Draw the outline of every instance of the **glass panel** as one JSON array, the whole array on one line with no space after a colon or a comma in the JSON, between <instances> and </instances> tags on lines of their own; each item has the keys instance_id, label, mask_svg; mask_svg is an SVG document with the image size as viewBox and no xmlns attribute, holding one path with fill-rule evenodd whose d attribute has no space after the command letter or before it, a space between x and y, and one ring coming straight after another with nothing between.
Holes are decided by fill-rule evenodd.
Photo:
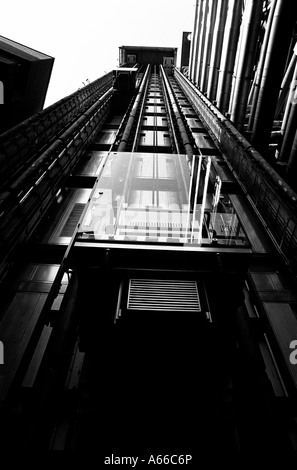
<instances>
[{"instance_id":1,"label":"glass panel","mask_svg":"<svg viewBox=\"0 0 297 470\"><path fill-rule=\"evenodd\" d=\"M221 183L218 177L215 184L208 184L211 161L209 156L194 156L191 172L186 155L127 153L113 153L109 155L94 189L86 211L79 228L76 239L90 241L167 243L185 245L217 245L248 246L248 240L227 195L221 195Z\"/></svg>"}]
</instances>

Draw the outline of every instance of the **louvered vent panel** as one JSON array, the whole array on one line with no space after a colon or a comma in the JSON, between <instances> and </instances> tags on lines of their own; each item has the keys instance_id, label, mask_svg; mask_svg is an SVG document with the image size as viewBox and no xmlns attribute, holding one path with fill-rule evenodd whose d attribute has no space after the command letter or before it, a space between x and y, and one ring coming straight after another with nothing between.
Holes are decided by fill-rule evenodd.
<instances>
[{"instance_id":1,"label":"louvered vent panel","mask_svg":"<svg viewBox=\"0 0 297 470\"><path fill-rule=\"evenodd\" d=\"M127 308L131 310L177 311L186 312L201 312L201 307L197 285L196 281L170 280L131 279L129 283L129 287Z\"/></svg>"},{"instance_id":2,"label":"louvered vent panel","mask_svg":"<svg viewBox=\"0 0 297 470\"><path fill-rule=\"evenodd\" d=\"M83 203L76 203L73 208L59 236L62 237L72 237L73 234L77 224L78 223L85 206L85 204Z\"/></svg>"}]
</instances>

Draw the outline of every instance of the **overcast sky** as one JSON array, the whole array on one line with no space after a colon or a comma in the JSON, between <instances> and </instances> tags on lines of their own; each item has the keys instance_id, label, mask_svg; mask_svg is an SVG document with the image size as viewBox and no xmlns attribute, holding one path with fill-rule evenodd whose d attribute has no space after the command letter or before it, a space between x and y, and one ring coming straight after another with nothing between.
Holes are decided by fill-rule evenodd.
<instances>
[{"instance_id":1,"label":"overcast sky","mask_svg":"<svg viewBox=\"0 0 297 470\"><path fill-rule=\"evenodd\" d=\"M0 35L1 35L56 58L54 64L45 107L82 87L87 79L93 81L118 65L118 46L126 45L177 47L180 55L183 31L192 31L194 22L195 0L42 0L6 0L1 3L0 24Z\"/></svg>"}]
</instances>

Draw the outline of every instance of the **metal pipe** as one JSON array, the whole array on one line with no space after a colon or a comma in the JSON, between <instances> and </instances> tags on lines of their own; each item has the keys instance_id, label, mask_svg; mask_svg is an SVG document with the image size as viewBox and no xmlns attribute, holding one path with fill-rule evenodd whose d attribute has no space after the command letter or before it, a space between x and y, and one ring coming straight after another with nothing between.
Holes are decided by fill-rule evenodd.
<instances>
[{"instance_id":1,"label":"metal pipe","mask_svg":"<svg viewBox=\"0 0 297 470\"><path fill-rule=\"evenodd\" d=\"M289 99L289 110L287 114L285 119L284 126L281 127L284 133L283 141L281 147L279 156L279 160L283 162L288 161L290 155L290 151L294 138L297 127L297 99L296 95L297 89L296 85L297 75L297 62L296 64L293 77L290 88Z\"/></svg>"},{"instance_id":2,"label":"metal pipe","mask_svg":"<svg viewBox=\"0 0 297 470\"><path fill-rule=\"evenodd\" d=\"M262 77L265 59L267 53L267 49L274 13L277 0L272 0L270 5L270 9L267 22L266 29L262 46L260 54L260 58L257 67L254 83L254 88L251 108L247 130L250 132L252 131L255 113L259 94L259 89Z\"/></svg>"},{"instance_id":3,"label":"metal pipe","mask_svg":"<svg viewBox=\"0 0 297 470\"><path fill-rule=\"evenodd\" d=\"M202 231L204 215L205 210L207 193L209 177L210 173L211 162L211 158L207 157L208 159L206 169L206 173L204 183L203 194L201 208L200 221L199 226L198 239L198 243L200 244L202 240Z\"/></svg>"},{"instance_id":4,"label":"metal pipe","mask_svg":"<svg viewBox=\"0 0 297 470\"><path fill-rule=\"evenodd\" d=\"M291 42L291 37L295 26L297 14L297 2L289 2L286 0L278 0L274 13L264 66L260 87L252 134L252 144L261 154L265 155L268 149L271 131L273 123L278 96L287 58L286 52Z\"/></svg>"},{"instance_id":5,"label":"metal pipe","mask_svg":"<svg viewBox=\"0 0 297 470\"><path fill-rule=\"evenodd\" d=\"M160 65L161 74L169 97L176 120L178 125L185 151L188 157L188 162L192 160L193 154L193 148L183 122L182 117L180 112L175 98L172 91L166 74L162 65Z\"/></svg>"},{"instance_id":6,"label":"metal pipe","mask_svg":"<svg viewBox=\"0 0 297 470\"><path fill-rule=\"evenodd\" d=\"M296 59L297 57L295 52L293 54L291 58L287 69L284 77L282 81L279 95L275 114L275 119L279 119L283 109L286 98L288 98L289 94L290 87L293 77L296 63ZM297 42L294 49L294 51L295 51L296 50ZM285 113L286 111L286 105L285 107Z\"/></svg>"},{"instance_id":7,"label":"metal pipe","mask_svg":"<svg viewBox=\"0 0 297 470\"><path fill-rule=\"evenodd\" d=\"M261 18L263 6L263 0L248 0L244 11L242 29L242 43L239 52L239 56L238 69L236 75L234 86L234 95L230 110L230 119L239 130L243 130L248 99L251 83L255 60L255 55L258 39Z\"/></svg>"},{"instance_id":8,"label":"metal pipe","mask_svg":"<svg viewBox=\"0 0 297 470\"><path fill-rule=\"evenodd\" d=\"M201 28L199 45L197 57L197 67L195 75L194 82L197 86L199 86L201 74L202 65L203 61L203 57L205 41L205 37L207 20L208 4L209 0L204 0L203 5L203 10L201 14Z\"/></svg>"},{"instance_id":9,"label":"metal pipe","mask_svg":"<svg viewBox=\"0 0 297 470\"><path fill-rule=\"evenodd\" d=\"M203 16L204 0L200 0L199 4L197 21L196 25L196 29L194 31L195 34L196 32L194 48L195 47L193 58L193 64L191 80L195 82L197 71L198 63L198 59L200 43L201 39L202 23Z\"/></svg>"},{"instance_id":10,"label":"metal pipe","mask_svg":"<svg viewBox=\"0 0 297 470\"><path fill-rule=\"evenodd\" d=\"M110 101L112 97L112 90L111 88L101 97L83 114L40 155L37 160L26 169L10 186L10 191L13 193L24 192L28 184L31 185L32 181L36 181L38 177L43 170L44 166L49 167L53 159L62 152L65 152L72 142L76 140L81 130L86 127L86 120L90 121L93 115Z\"/></svg>"},{"instance_id":11,"label":"metal pipe","mask_svg":"<svg viewBox=\"0 0 297 470\"><path fill-rule=\"evenodd\" d=\"M185 240L186 243L187 241L188 229L190 221L191 201L192 197L193 185L194 176L196 165L196 155L193 155L192 163L191 167L190 180L189 190L188 195L189 195L188 200L188 206L186 223ZM201 156L198 157L201 158Z\"/></svg>"},{"instance_id":12,"label":"metal pipe","mask_svg":"<svg viewBox=\"0 0 297 470\"><path fill-rule=\"evenodd\" d=\"M178 141L176 134L174 130L174 125L171 111L170 101L166 92L166 90L165 85L163 81L161 81L162 85L164 100L165 105L167 113L168 125L170 135L172 139L172 145L173 153L178 153L178 154L182 153L180 144ZM161 75L161 70L160 72L160 77Z\"/></svg>"},{"instance_id":13,"label":"metal pipe","mask_svg":"<svg viewBox=\"0 0 297 470\"><path fill-rule=\"evenodd\" d=\"M255 89L255 76L254 79L253 78L249 93L247 103L249 105L251 105L254 95Z\"/></svg>"},{"instance_id":14,"label":"metal pipe","mask_svg":"<svg viewBox=\"0 0 297 470\"><path fill-rule=\"evenodd\" d=\"M188 75L191 80L193 79L193 71L195 67L196 55L197 50L198 32L198 26L197 28L199 12L199 7L201 3L201 0L196 0L194 18L194 23L192 35L190 51L189 64L189 75Z\"/></svg>"},{"instance_id":15,"label":"metal pipe","mask_svg":"<svg viewBox=\"0 0 297 470\"><path fill-rule=\"evenodd\" d=\"M0 135L0 183L8 183L14 179L40 155L53 139L57 138L61 132L64 132L66 127L71 125L79 116L112 86L112 71L104 76L88 85L82 89L55 103L42 111L37 113L11 129Z\"/></svg>"},{"instance_id":16,"label":"metal pipe","mask_svg":"<svg viewBox=\"0 0 297 470\"><path fill-rule=\"evenodd\" d=\"M293 99L294 99L295 90L296 86L296 77L297 73L296 66L297 68L297 63L296 61L293 77L291 81L287 100L286 104L283 118L282 122L281 129L282 134L284 134L287 124Z\"/></svg>"},{"instance_id":17,"label":"metal pipe","mask_svg":"<svg viewBox=\"0 0 297 470\"><path fill-rule=\"evenodd\" d=\"M121 152L125 151L127 144L136 115L138 109L145 89L146 84L148 80L150 72L150 64L149 64L146 69L145 73L135 100L127 123L119 144L117 152Z\"/></svg>"},{"instance_id":18,"label":"metal pipe","mask_svg":"<svg viewBox=\"0 0 297 470\"><path fill-rule=\"evenodd\" d=\"M266 226L268 235L279 253L288 264L288 268L296 268L290 254L282 249L279 242L280 225L290 218L296 220L297 194L252 146L227 119L182 73L175 69L174 75L178 83L214 139L223 156L246 196L260 219ZM262 182L266 186L267 197L262 206L257 207L259 191ZM297 233L293 234L285 231L284 246L289 246L297 243Z\"/></svg>"},{"instance_id":19,"label":"metal pipe","mask_svg":"<svg viewBox=\"0 0 297 470\"><path fill-rule=\"evenodd\" d=\"M210 61L208 82L207 89L206 93L208 98L212 101L215 99L217 91L219 68L223 44L224 35L227 15L228 0L219 0L218 4L217 9L216 21L214 29L214 38L211 55Z\"/></svg>"},{"instance_id":20,"label":"metal pipe","mask_svg":"<svg viewBox=\"0 0 297 470\"><path fill-rule=\"evenodd\" d=\"M296 68L297 64L297 42L294 49L295 62L295 66L293 76L291 81L290 84L287 101L286 104L283 118L282 123L281 130L282 134L284 134L290 112L292 101L294 97L296 83L297 77L297 72Z\"/></svg>"},{"instance_id":21,"label":"metal pipe","mask_svg":"<svg viewBox=\"0 0 297 470\"><path fill-rule=\"evenodd\" d=\"M196 213L197 202L198 194L199 189L201 172L202 162L202 154L200 154L198 158L199 158L198 163L198 168L197 170L193 161L193 164L194 168L192 168L194 175L195 178L196 176L195 186L195 190L193 204L192 220L191 235L191 241L193 240L194 234L194 229ZM200 227L198 227L199 231ZM191 193L190 196L191 198Z\"/></svg>"},{"instance_id":22,"label":"metal pipe","mask_svg":"<svg viewBox=\"0 0 297 470\"><path fill-rule=\"evenodd\" d=\"M215 22L217 10L217 6L218 0L210 0L209 6L209 10L207 19L205 44L202 69L200 81L200 88L203 93L205 93L207 89L207 84L209 73L210 60L212 47L213 47L213 38Z\"/></svg>"},{"instance_id":23,"label":"metal pipe","mask_svg":"<svg viewBox=\"0 0 297 470\"><path fill-rule=\"evenodd\" d=\"M3 273L9 259L12 255L14 249L31 235L41 217L51 204L53 197L66 179L84 151L93 140L104 119L110 110L112 95L112 88L95 103L48 149L44 153L36 162L36 166L32 165L24 175L1 196L0 201L0 223L2 228L1 241L1 264L0 271Z\"/></svg>"},{"instance_id":24,"label":"metal pipe","mask_svg":"<svg viewBox=\"0 0 297 470\"><path fill-rule=\"evenodd\" d=\"M297 171L297 132L295 127L295 134L294 139L291 150L290 155L288 160L288 164L286 170L286 177L288 182L291 186L293 190L297 191L297 181L296 177Z\"/></svg>"},{"instance_id":25,"label":"metal pipe","mask_svg":"<svg viewBox=\"0 0 297 470\"><path fill-rule=\"evenodd\" d=\"M242 52L242 45L244 28L243 27L243 16L241 24L238 41L236 48L236 52L234 65L231 82L231 87L229 103L228 110L228 116L230 116L230 112L231 106L233 102L234 97L235 83L237 75L239 63L240 55L241 50ZM246 3L243 8L243 12L246 5Z\"/></svg>"},{"instance_id":26,"label":"metal pipe","mask_svg":"<svg viewBox=\"0 0 297 470\"><path fill-rule=\"evenodd\" d=\"M229 0L227 17L220 66L220 71L218 79L217 95L216 99L218 107L223 114L228 111L232 81L232 77L235 61L242 15L243 0Z\"/></svg>"},{"instance_id":27,"label":"metal pipe","mask_svg":"<svg viewBox=\"0 0 297 470\"><path fill-rule=\"evenodd\" d=\"M140 109L139 117L135 134L132 147L131 152L135 152L135 151L137 148L139 141L141 128L144 112L145 100L143 100L141 104ZM144 98L147 94L149 84L149 80L146 80L146 83L144 84L143 93Z\"/></svg>"}]
</instances>

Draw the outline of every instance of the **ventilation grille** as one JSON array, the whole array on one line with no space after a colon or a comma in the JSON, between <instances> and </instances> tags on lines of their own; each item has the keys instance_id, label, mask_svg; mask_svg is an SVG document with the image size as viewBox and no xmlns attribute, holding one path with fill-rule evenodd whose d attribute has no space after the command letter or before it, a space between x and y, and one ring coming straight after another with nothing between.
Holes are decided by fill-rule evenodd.
<instances>
[{"instance_id":1,"label":"ventilation grille","mask_svg":"<svg viewBox=\"0 0 297 470\"><path fill-rule=\"evenodd\" d=\"M59 236L62 237L72 237L72 236L81 216L84 209L85 205L84 203L76 203L73 208Z\"/></svg>"},{"instance_id":2,"label":"ventilation grille","mask_svg":"<svg viewBox=\"0 0 297 470\"><path fill-rule=\"evenodd\" d=\"M127 308L131 310L175 311L184 312L201 312L200 302L197 285L196 281L169 280L139 279L130 279L129 286Z\"/></svg>"}]
</instances>

